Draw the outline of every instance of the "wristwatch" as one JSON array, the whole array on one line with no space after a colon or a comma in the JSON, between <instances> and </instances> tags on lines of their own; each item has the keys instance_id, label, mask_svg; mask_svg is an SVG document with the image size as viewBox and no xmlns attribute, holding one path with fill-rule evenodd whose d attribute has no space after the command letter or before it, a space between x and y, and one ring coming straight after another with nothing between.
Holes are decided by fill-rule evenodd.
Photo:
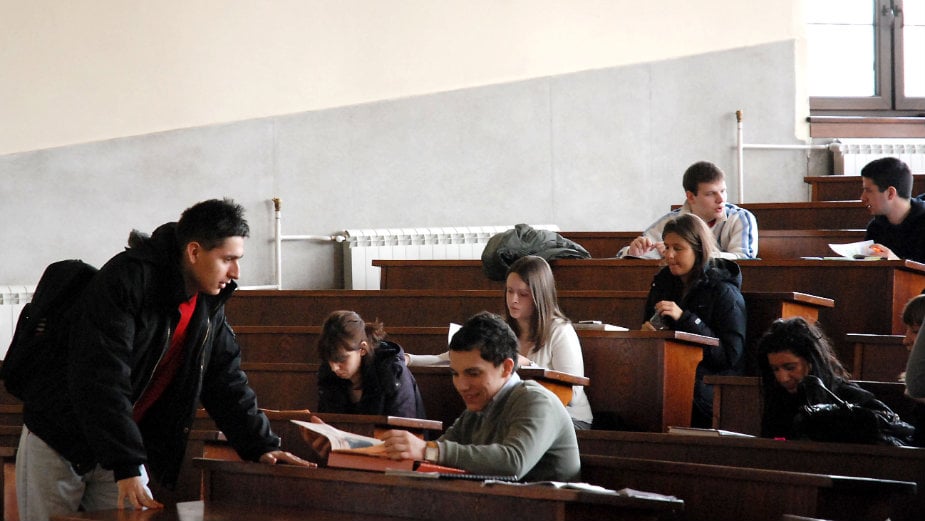
<instances>
[{"instance_id":1,"label":"wristwatch","mask_svg":"<svg viewBox=\"0 0 925 521\"><path fill-rule=\"evenodd\" d=\"M435 463L439 460L439 447L435 441L428 441L425 448L424 455L424 460L428 462Z\"/></svg>"}]
</instances>

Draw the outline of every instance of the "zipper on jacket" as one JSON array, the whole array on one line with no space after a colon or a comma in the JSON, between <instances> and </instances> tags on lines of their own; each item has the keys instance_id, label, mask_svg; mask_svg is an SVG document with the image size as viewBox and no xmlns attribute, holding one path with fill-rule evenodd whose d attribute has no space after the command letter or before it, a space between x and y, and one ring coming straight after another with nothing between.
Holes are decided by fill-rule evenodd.
<instances>
[{"instance_id":1,"label":"zipper on jacket","mask_svg":"<svg viewBox=\"0 0 925 521\"><path fill-rule=\"evenodd\" d=\"M139 395L133 403L133 406L137 404L138 400L144 395L153 380L154 375L156 371L169 349L170 341L172 333L172 328L168 327L166 336L165 345L161 352L157 361L151 371Z\"/></svg>"}]
</instances>

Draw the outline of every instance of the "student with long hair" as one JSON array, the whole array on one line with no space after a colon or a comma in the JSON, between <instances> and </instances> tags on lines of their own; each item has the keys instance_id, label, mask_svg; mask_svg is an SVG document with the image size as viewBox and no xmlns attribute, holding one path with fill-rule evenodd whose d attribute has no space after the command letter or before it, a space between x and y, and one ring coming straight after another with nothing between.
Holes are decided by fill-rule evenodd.
<instances>
[{"instance_id":1,"label":"student with long hair","mask_svg":"<svg viewBox=\"0 0 925 521\"><path fill-rule=\"evenodd\" d=\"M682 214L666 222L663 232L665 266L655 276L647 298L644 329L670 329L719 338L719 346L705 347L702 361L697 365L691 423L695 427L707 428L712 426L713 388L703 382L704 375L739 375L744 373L744 349L746 326L746 313L744 299L740 291L742 278L739 266L733 261L715 257L716 240L702 219L693 214Z\"/></svg>"},{"instance_id":2,"label":"student with long hair","mask_svg":"<svg viewBox=\"0 0 925 521\"><path fill-rule=\"evenodd\" d=\"M505 320L518 337L520 365L534 365L579 376L584 376L584 365L579 338L571 323L558 306L555 282L550 266L543 258L536 256L525 256L514 262L509 269L505 286ZM577 430L591 428L593 417L589 402L582 386L573 386L573 398L566 407Z\"/></svg>"},{"instance_id":3,"label":"student with long hair","mask_svg":"<svg viewBox=\"0 0 925 521\"><path fill-rule=\"evenodd\" d=\"M318 354L322 362L318 376L318 412L353 414L386 415L426 419L422 398L413 376L404 363L404 353L400 345L384 339L386 335L382 322L365 322L356 312L341 310L330 314L325 321L317 344Z\"/></svg>"},{"instance_id":4,"label":"student with long hair","mask_svg":"<svg viewBox=\"0 0 925 521\"><path fill-rule=\"evenodd\" d=\"M579 376L584 376L584 366L580 343L575 329L559 308L554 278L550 266L543 258L536 256L524 256L513 262L508 270L505 284L504 319L518 337L519 366L534 365ZM593 421L591 408L582 386L573 386L573 398L566 407L577 430L589 429ZM447 364L449 352L438 355L406 355L409 365L414 366Z\"/></svg>"},{"instance_id":5,"label":"student with long hair","mask_svg":"<svg viewBox=\"0 0 925 521\"><path fill-rule=\"evenodd\" d=\"M800 317L775 320L759 341L758 360L763 395L762 437L807 438L825 441L873 442L878 440L864 439L870 429L862 428L863 423L847 422L841 418L837 427L819 430L818 421L811 429L805 417L804 405L842 402L880 413L895 429L890 431L895 444L909 444L913 427L903 423L893 411L868 391L849 381L850 376L835 355L829 340L820 328ZM876 421L871 428L883 430L887 427L882 421Z\"/></svg>"}]
</instances>

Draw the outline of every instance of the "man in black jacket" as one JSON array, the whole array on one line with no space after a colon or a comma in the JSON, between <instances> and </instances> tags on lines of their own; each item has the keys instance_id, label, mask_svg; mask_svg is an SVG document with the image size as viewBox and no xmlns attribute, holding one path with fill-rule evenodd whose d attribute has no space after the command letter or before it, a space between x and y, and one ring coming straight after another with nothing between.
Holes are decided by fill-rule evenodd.
<instances>
[{"instance_id":1,"label":"man in black jacket","mask_svg":"<svg viewBox=\"0 0 925 521\"><path fill-rule=\"evenodd\" d=\"M68 317L66 331L44 371L33 376L24 393L24 427L17 455L17 492L20 517L31 521L83 510L125 507L161 508L147 487L147 474L166 487L173 487L182 462L188 434L198 402L203 405L242 458L272 464L278 462L311 465L279 447L279 438L273 434L240 367L240 349L224 316L224 304L234 291L248 231L242 207L229 200L208 200L186 209L178 222L162 225L149 237L133 230L128 248L108 261L88 284Z\"/></svg>"},{"instance_id":2,"label":"man in black jacket","mask_svg":"<svg viewBox=\"0 0 925 521\"><path fill-rule=\"evenodd\" d=\"M912 198L913 176L907 164L894 157L885 157L870 162L861 170L862 184L861 202L866 205L873 218L869 223L866 230L865 239L875 241L871 248L873 254L891 259L907 259L919 262L925 262L925 202L920 197Z\"/></svg>"}]
</instances>

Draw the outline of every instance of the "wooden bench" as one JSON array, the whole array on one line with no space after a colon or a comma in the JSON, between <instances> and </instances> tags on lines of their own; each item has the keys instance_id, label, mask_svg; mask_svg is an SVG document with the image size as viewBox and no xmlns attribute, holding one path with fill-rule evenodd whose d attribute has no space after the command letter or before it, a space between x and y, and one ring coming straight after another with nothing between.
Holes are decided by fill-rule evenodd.
<instances>
[{"instance_id":1,"label":"wooden bench","mask_svg":"<svg viewBox=\"0 0 925 521\"><path fill-rule=\"evenodd\" d=\"M447 316L479 311L479 305L503 299L501 291L384 290L376 291L242 291L229 303L235 332L242 347L242 359L252 362L317 362L315 346L320 330L319 324L332 309L354 309L366 316L376 316L385 321L388 338L402 345L407 352L418 354L438 354L445 351L448 340ZM562 291L559 300L566 314L574 319L594 319L638 329L641 325L647 293L642 291ZM811 321L817 321L820 310L834 307L834 300L796 292L746 292L748 345L752 346L774 319L801 316Z\"/></svg>"},{"instance_id":2,"label":"wooden bench","mask_svg":"<svg viewBox=\"0 0 925 521\"><path fill-rule=\"evenodd\" d=\"M845 201L778 202L772 203L753 203L739 204L740 207L747 209L753 213L759 226L759 254L761 247L761 230L788 229L808 230L813 229L865 228L872 217L865 206L858 200ZM860 181L857 188L860 194ZM674 204L671 209L678 208Z\"/></svg>"},{"instance_id":3,"label":"wooden bench","mask_svg":"<svg viewBox=\"0 0 925 521\"><path fill-rule=\"evenodd\" d=\"M50 517L52 521L226 521L230 520L239 521L343 521L347 518L342 510L324 510L307 506L299 506L283 507L255 502L243 508L241 504L228 502L195 500L170 504L166 504L164 509L154 510L135 510L131 509L84 512ZM364 514L350 513L349 519L359 521L407 521L408 518L401 516L387 516L380 514Z\"/></svg>"},{"instance_id":4,"label":"wooden bench","mask_svg":"<svg viewBox=\"0 0 925 521\"><path fill-rule=\"evenodd\" d=\"M811 191L810 196L813 201L838 201L859 200L861 192L862 182L861 176L855 175L829 175L825 176L804 176L804 182L810 185ZM913 196L925 192L925 174L913 174Z\"/></svg>"},{"instance_id":5,"label":"wooden bench","mask_svg":"<svg viewBox=\"0 0 925 521\"><path fill-rule=\"evenodd\" d=\"M925 288L925 265L907 260L883 261L796 260L745 260L737 262L743 271L743 292L797 291L833 299L837 306L819 310L819 321L836 346L841 359L850 365L852 349L844 340L847 333L860 331L872 334L902 334L905 328L901 320L901 311L906 302ZM659 268L657 261L616 259L564 259L551 262L558 289L563 290L604 290L647 291L653 277ZM372 263L382 268L381 277L383 288L478 289L493 283L482 275L480 260L435 260L395 261L377 260Z\"/></svg>"},{"instance_id":6,"label":"wooden bench","mask_svg":"<svg viewBox=\"0 0 925 521\"><path fill-rule=\"evenodd\" d=\"M714 428L754 435L759 435L761 430L762 401L759 377L725 376L704 376L704 382L714 385ZM852 381L872 393L895 412L908 421L915 402L904 395L905 385L897 382L882 382L859 380Z\"/></svg>"},{"instance_id":7,"label":"wooden bench","mask_svg":"<svg viewBox=\"0 0 925 521\"><path fill-rule=\"evenodd\" d=\"M685 506L677 499L630 497L612 494L598 494L540 486L484 485L478 481L422 479L380 473L321 468L313 469L290 466L274 466L228 461L197 459L194 463L204 471L204 500L233 503L247 509L259 497L259 503L282 507L341 511L344 519L353 519L355 515L376 515L439 521L459 521L475 519L521 519L558 521L611 519L636 520L676 519Z\"/></svg>"},{"instance_id":8,"label":"wooden bench","mask_svg":"<svg viewBox=\"0 0 925 521\"><path fill-rule=\"evenodd\" d=\"M854 353L852 369L852 377L859 380L881 381L888 382L898 381L898 377L905 369L909 351L903 344L904 335L888 335L848 334L845 339L854 346Z\"/></svg>"},{"instance_id":9,"label":"wooden bench","mask_svg":"<svg viewBox=\"0 0 925 521\"><path fill-rule=\"evenodd\" d=\"M850 243L864 240L865 229L765 229L759 221L759 240L758 253L760 258L769 260L786 259L796 259L809 256L830 256L835 255L827 245L831 243ZM584 246L594 258L612 258L621 249L643 232L561 232L564 236Z\"/></svg>"},{"instance_id":10,"label":"wooden bench","mask_svg":"<svg viewBox=\"0 0 925 521\"><path fill-rule=\"evenodd\" d=\"M659 433L642 433L594 430L577 432L581 454L614 455L636 458L651 459L824 474L834 474L916 482L919 488L925 485L925 451L900 447L823 443L804 441L783 441L760 438L689 436ZM896 498L891 507L890 518L894 521L919 521L919 513L925 512L925 495L918 494L913 497Z\"/></svg>"},{"instance_id":11,"label":"wooden bench","mask_svg":"<svg viewBox=\"0 0 925 521\"><path fill-rule=\"evenodd\" d=\"M582 479L612 489L629 488L655 491L677 497L685 502L685 519L693 521L760 521L779 518L786 513L841 520L882 521L890 515L894 503L914 497L916 490L915 482L822 474L635 458L582 454Z\"/></svg>"}]
</instances>

